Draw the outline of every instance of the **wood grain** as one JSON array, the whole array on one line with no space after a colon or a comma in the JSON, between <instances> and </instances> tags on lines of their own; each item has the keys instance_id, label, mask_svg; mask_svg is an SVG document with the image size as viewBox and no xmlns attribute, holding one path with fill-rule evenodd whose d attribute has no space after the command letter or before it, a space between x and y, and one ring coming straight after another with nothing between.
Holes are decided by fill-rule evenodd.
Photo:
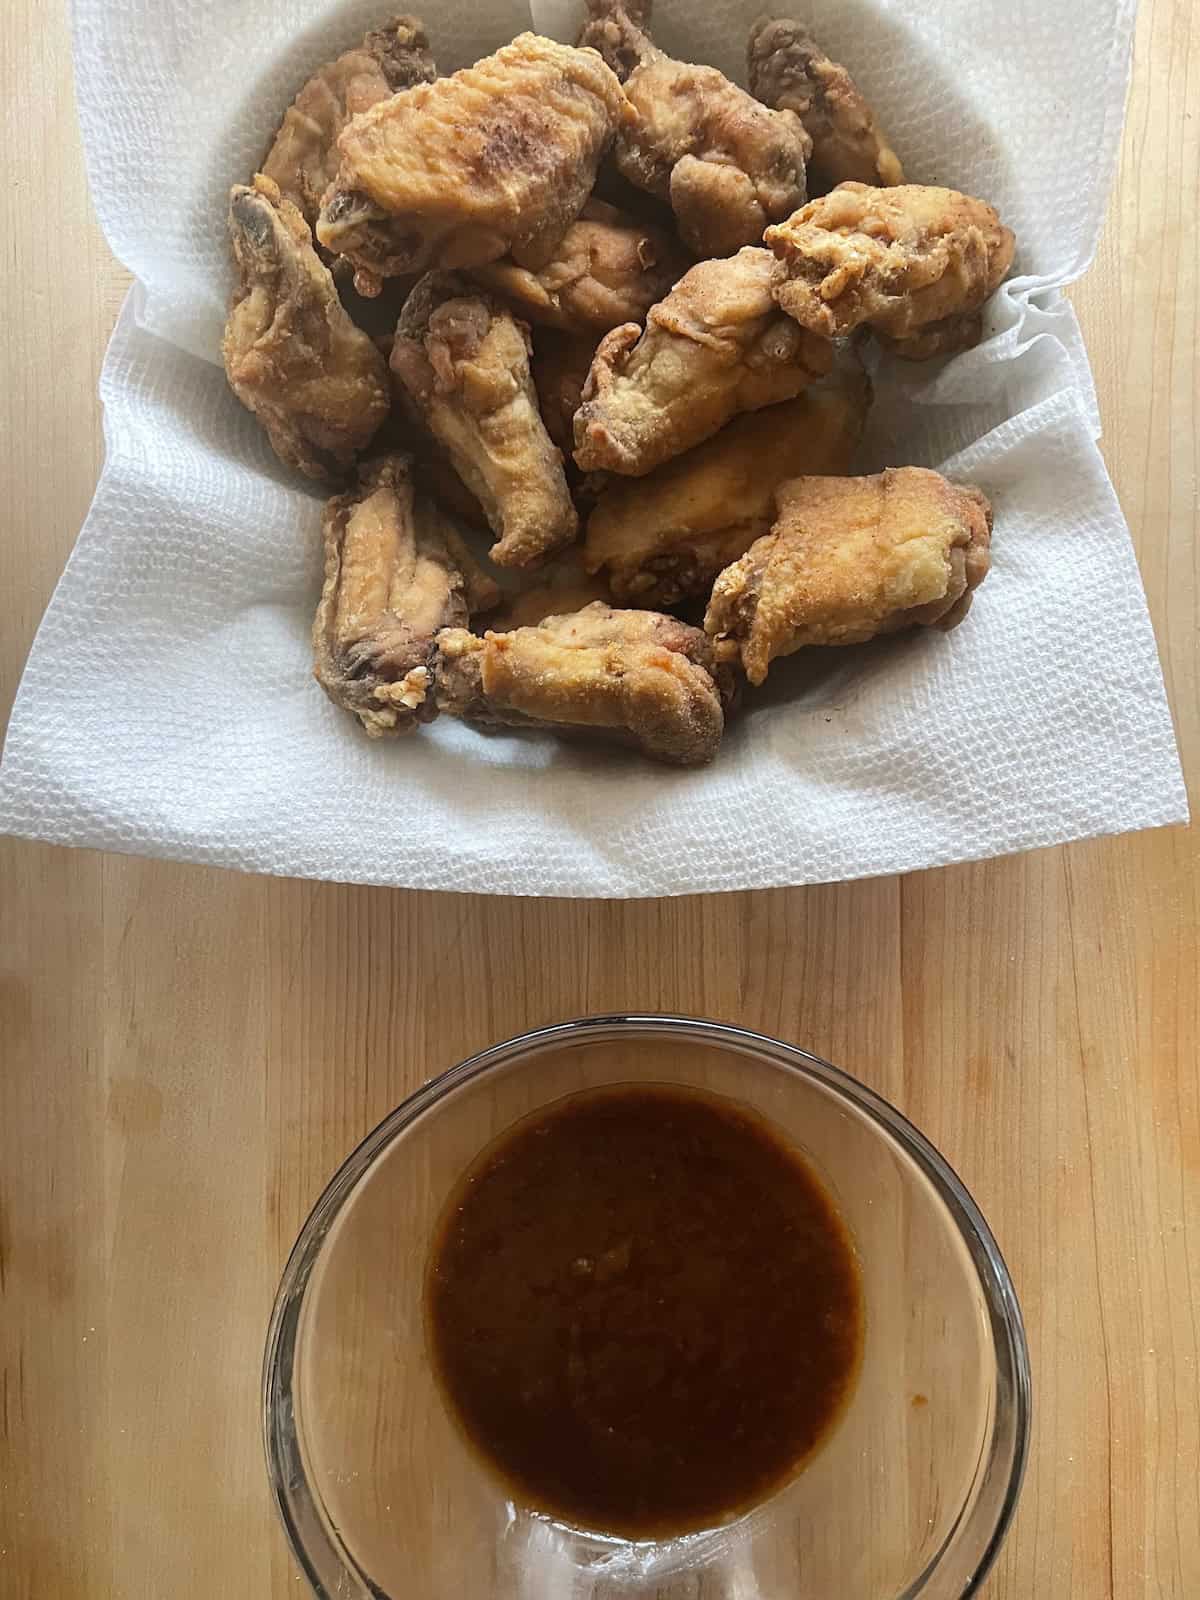
<instances>
[{"instance_id":1,"label":"wood grain","mask_svg":"<svg viewBox=\"0 0 1200 1600\"><path fill-rule=\"evenodd\" d=\"M801 1042L878 1086L928 1131L974 1189L1006 1250L1024 1300L1035 1364L1037 1411L1030 1475L1016 1524L987 1591L990 1600L1192 1600L1200 1591L1200 1019L1200 848L1196 831L1176 829L867 884L645 904L498 901L287 882L5 842L0 852L0 1600L296 1595L299 1588L268 1503L259 1445L257 1387L262 1336L278 1270L307 1208L347 1148L418 1081L492 1039L566 1015L628 1006L728 1017ZM1075 295L1097 370L1108 460L1135 535L1189 776L1200 761L1197 600L1197 270L1193 236L1200 203L1200 25L1190 0L1143 0L1120 175L1098 261ZM94 379L127 275L111 261L90 214L74 118L66 22L32 0L9 0L0 27L6 154L0 558L4 706L90 497L103 447Z\"/></svg>"}]
</instances>

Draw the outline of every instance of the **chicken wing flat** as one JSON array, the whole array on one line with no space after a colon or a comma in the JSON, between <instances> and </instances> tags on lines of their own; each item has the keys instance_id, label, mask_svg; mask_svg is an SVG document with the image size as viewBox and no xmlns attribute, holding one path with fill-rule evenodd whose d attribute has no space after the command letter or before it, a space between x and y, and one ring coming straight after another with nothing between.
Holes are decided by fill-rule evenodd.
<instances>
[{"instance_id":1,"label":"chicken wing flat","mask_svg":"<svg viewBox=\"0 0 1200 1600\"><path fill-rule=\"evenodd\" d=\"M445 448L456 471L484 509L497 540L489 554L501 566L531 566L576 537L578 521L565 478L562 457L549 438L539 410L530 370L528 330L502 304L465 278L445 273L430 273L414 289L401 316L391 354L391 368L403 386L413 413Z\"/></svg>"},{"instance_id":2,"label":"chicken wing flat","mask_svg":"<svg viewBox=\"0 0 1200 1600\"><path fill-rule=\"evenodd\" d=\"M846 68L828 58L803 25L789 19L760 17L750 34L747 56L751 92L766 105L798 115L812 143L807 166L808 194L817 196L848 180L883 186L904 184L902 165L889 144L872 111Z\"/></svg>"},{"instance_id":3,"label":"chicken wing flat","mask_svg":"<svg viewBox=\"0 0 1200 1600\"><path fill-rule=\"evenodd\" d=\"M770 530L775 513L775 493L781 483L800 474L842 474L848 470L861 437L870 400L870 383L861 369L848 366L796 398L762 412L738 417L716 436L638 480L614 480L600 497L587 523L584 564L589 572L605 574L618 603L655 607L670 606L708 592L715 576Z\"/></svg>"},{"instance_id":4,"label":"chicken wing flat","mask_svg":"<svg viewBox=\"0 0 1200 1600\"><path fill-rule=\"evenodd\" d=\"M683 64L660 51L643 30L650 5L634 6L627 0L588 0L589 17L579 41L598 50L623 83L638 119L616 130L616 165L628 180L671 204L685 245L698 257L728 256L743 245L760 243L766 225L785 217L805 199L805 159L809 141L796 115L764 106L711 66Z\"/></svg>"},{"instance_id":5,"label":"chicken wing flat","mask_svg":"<svg viewBox=\"0 0 1200 1600\"><path fill-rule=\"evenodd\" d=\"M807 646L853 644L919 624L949 630L967 614L973 592L989 571L991 519L990 505L979 489L956 486L930 470L904 467L861 478L801 477L781 486L777 493L778 517L773 529L716 579L704 627L715 639L736 643L749 681L761 684L772 660Z\"/></svg>"},{"instance_id":6,"label":"chicken wing flat","mask_svg":"<svg viewBox=\"0 0 1200 1600\"><path fill-rule=\"evenodd\" d=\"M407 458L394 455L380 458L364 471L359 488L330 500L324 515L325 581L313 628L314 669L317 680L334 703L353 713L371 738L399 735L436 716L432 668L436 636L440 629L465 625L471 612L472 584L478 598L486 599L489 581L438 511L428 502L415 498Z\"/></svg>"},{"instance_id":7,"label":"chicken wing flat","mask_svg":"<svg viewBox=\"0 0 1200 1600\"><path fill-rule=\"evenodd\" d=\"M730 258L700 262L677 283L668 297L649 311L644 332L634 323L610 331L598 348L574 423L575 460L586 471L607 470L638 477L714 435L733 416L791 398L832 367L832 344L804 330L776 307L771 293L776 264L768 251L747 246Z\"/></svg>"},{"instance_id":8,"label":"chicken wing flat","mask_svg":"<svg viewBox=\"0 0 1200 1600\"><path fill-rule=\"evenodd\" d=\"M598 602L573 615L549 617L539 625L479 637L459 628L441 634L436 665L436 694L442 711L484 725L601 732L633 744L655 759L683 766L707 763L716 754L725 724L722 696L712 669L714 650L702 633L674 619L648 612L618 611Z\"/></svg>"},{"instance_id":9,"label":"chicken wing flat","mask_svg":"<svg viewBox=\"0 0 1200 1600\"><path fill-rule=\"evenodd\" d=\"M898 354L915 360L972 346L981 334L980 308L1002 281L1013 261L1015 239L990 205L950 189L914 184L881 189L850 181L802 208L784 223L767 231L765 240L779 259L775 295L780 306L808 330L831 338L866 323Z\"/></svg>"},{"instance_id":10,"label":"chicken wing flat","mask_svg":"<svg viewBox=\"0 0 1200 1600\"><path fill-rule=\"evenodd\" d=\"M664 296L691 264L675 240L665 230L633 221L609 206L592 199L567 230L550 260L536 271L507 258L475 268L472 276L505 299L532 322L574 333L598 336L623 323L643 320L650 307Z\"/></svg>"},{"instance_id":11,"label":"chicken wing flat","mask_svg":"<svg viewBox=\"0 0 1200 1600\"><path fill-rule=\"evenodd\" d=\"M360 293L377 293L382 279L427 267L470 267L510 254L523 266L544 265L588 198L599 161L617 124L632 116L617 79L596 55L527 32L474 66L380 102L355 119L339 136L340 172L323 201L316 233L324 246L351 259Z\"/></svg>"},{"instance_id":12,"label":"chicken wing flat","mask_svg":"<svg viewBox=\"0 0 1200 1600\"><path fill-rule=\"evenodd\" d=\"M350 120L393 93L436 78L437 72L422 23L414 16L399 16L367 34L361 44L321 68L307 81L286 113L261 169L277 185L282 195L296 205L311 228L315 225L323 193L336 176L339 160L336 141Z\"/></svg>"},{"instance_id":13,"label":"chicken wing flat","mask_svg":"<svg viewBox=\"0 0 1200 1600\"><path fill-rule=\"evenodd\" d=\"M368 335L356 327L340 303L332 277L315 252L308 227L298 209L281 196L276 185L260 174L251 186L232 189L229 222L238 280L221 347L229 383L240 400L262 423L280 460L315 479L335 479L351 466L389 414L390 392L386 362Z\"/></svg>"}]
</instances>

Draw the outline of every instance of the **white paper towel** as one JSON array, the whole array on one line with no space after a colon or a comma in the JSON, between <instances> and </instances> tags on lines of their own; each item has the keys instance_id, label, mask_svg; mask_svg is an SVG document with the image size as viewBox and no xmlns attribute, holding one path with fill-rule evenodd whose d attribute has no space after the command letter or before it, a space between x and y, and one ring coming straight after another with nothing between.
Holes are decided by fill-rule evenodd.
<instances>
[{"instance_id":1,"label":"white paper towel","mask_svg":"<svg viewBox=\"0 0 1200 1600\"><path fill-rule=\"evenodd\" d=\"M169 0L74 0L78 92L93 192L109 242L140 280L118 323L102 379L108 457L93 507L38 635L15 706L0 772L0 827L27 836L296 875L431 888L551 895L639 896L802 883L905 870L1184 819L1187 807L1153 640L1127 530L1098 453L1095 395L1073 313L1058 291L1089 263L1100 227L1122 114L1133 8L1129 0L1003 0L820 0L805 7L828 48L856 72L914 180L946 182L991 199L1019 235L1016 276L993 301L986 343L946 364L917 369L881 360L864 466L914 460L979 483L995 503L994 569L966 624L948 637L922 632L856 650L809 652L775 669L768 689L730 729L716 766L686 774L525 734L486 736L446 720L401 743L371 744L312 684L307 636L318 587L320 500L277 464L257 426L227 390L216 352L228 286L224 218L228 186L251 173L286 103L307 73L383 17L382 0ZM655 28L663 46L740 75L743 39L760 0L693 5L659 0ZM504 0L451 0L425 13L444 70L488 51L530 22L530 9ZM532 0L534 24L568 38L580 7L570 0Z\"/></svg>"}]
</instances>

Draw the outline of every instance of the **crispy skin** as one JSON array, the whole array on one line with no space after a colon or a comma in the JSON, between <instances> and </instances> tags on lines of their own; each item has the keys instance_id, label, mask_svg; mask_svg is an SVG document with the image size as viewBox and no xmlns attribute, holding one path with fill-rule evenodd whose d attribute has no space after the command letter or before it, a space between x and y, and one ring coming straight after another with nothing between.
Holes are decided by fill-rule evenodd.
<instances>
[{"instance_id":1,"label":"crispy skin","mask_svg":"<svg viewBox=\"0 0 1200 1600\"><path fill-rule=\"evenodd\" d=\"M534 332L531 368L541 413L551 440L564 452L569 453L574 447L573 423L596 351L596 341L591 337L580 337L549 329L538 329Z\"/></svg>"},{"instance_id":2,"label":"crispy skin","mask_svg":"<svg viewBox=\"0 0 1200 1600\"><path fill-rule=\"evenodd\" d=\"M610 605L613 597L604 579L586 574L578 550L571 550L538 573L539 583L506 597L506 603L492 623L494 631L508 631L519 627L536 626L549 617L575 613L598 600Z\"/></svg>"},{"instance_id":3,"label":"crispy skin","mask_svg":"<svg viewBox=\"0 0 1200 1600\"><path fill-rule=\"evenodd\" d=\"M315 225L323 193L336 176L339 160L336 141L350 120L393 93L436 78L437 72L420 19L401 15L367 34L362 44L324 65L306 82L286 112L261 170L301 212L310 228Z\"/></svg>"},{"instance_id":4,"label":"crispy skin","mask_svg":"<svg viewBox=\"0 0 1200 1600\"><path fill-rule=\"evenodd\" d=\"M774 296L782 308L810 331L832 337L864 324L875 330L896 353L916 360L968 347L978 340L981 323L976 313L1001 282L1012 263L1015 239L990 205L950 189L910 184L885 189L847 182L766 233L766 241L779 259Z\"/></svg>"},{"instance_id":5,"label":"crispy skin","mask_svg":"<svg viewBox=\"0 0 1200 1600\"><path fill-rule=\"evenodd\" d=\"M903 169L871 110L846 68L828 58L803 25L789 19L762 17L752 27L747 52L750 91L766 105L798 115L811 141L807 170L809 195L819 195L848 180L883 186L904 184Z\"/></svg>"},{"instance_id":6,"label":"crispy skin","mask_svg":"<svg viewBox=\"0 0 1200 1600\"><path fill-rule=\"evenodd\" d=\"M629 181L672 204L683 242L700 258L730 255L743 245L760 243L765 226L788 215L805 197L805 157L809 141L794 113L766 108L713 67L680 62L660 52L639 25L648 19L649 6L631 7L627 0L587 0L590 14L579 43L598 49L622 81L638 120L617 130L615 149L618 168Z\"/></svg>"},{"instance_id":7,"label":"crispy skin","mask_svg":"<svg viewBox=\"0 0 1200 1600\"><path fill-rule=\"evenodd\" d=\"M643 320L648 311L685 272L690 261L667 231L632 221L610 206L592 199L567 230L550 260L535 272L507 258L475 268L472 275L534 323L579 334L600 335L623 323Z\"/></svg>"},{"instance_id":8,"label":"crispy skin","mask_svg":"<svg viewBox=\"0 0 1200 1600\"><path fill-rule=\"evenodd\" d=\"M230 231L238 278L221 347L229 383L243 404L258 416L281 460L312 478L334 480L350 467L389 414L390 394L386 362L370 338L356 327L340 303L332 277L315 253L307 224L295 206L282 198L276 185L259 174L251 187L236 186L231 192Z\"/></svg>"},{"instance_id":9,"label":"crispy skin","mask_svg":"<svg viewBox=\"0 0 1200 1600\"><path fill-rule=\"evenodd\" d=\"M614 75L595 54L527 33L473 66L375 105L351 123L338 139L341 163L336 181L325 196L316 233L325 246L352 259L360 293L377 292L382 278L436 266L473 267L510 253L523 265L538 267L548 260L589 196L598 163L617 124L632 115Z\"/></svg>"},{"instance_id":10,"label":"crispy skin","mask_svg":"<svg viewBox=\"0 0 1200 1600\"><path fill-rule=\"evenodd\" d=\"M666 299L650 309L644 332L633 323L611 331L598 349L575 421L575 460L586 472L605 469L638 477L716 433L732 416L791 398L832 366L832 345L809 334L776 308L771 294L775 264L769 252L747 246L731 258L703 262L689 270Z\"/></svg>"},{"instance_id":11,"label":"crispy skin","mask_svg":"<svg viewBox=\"0 0 1200 1600\"><path fill-rule=\"evenodd\" d=\"M457 628L441 634L436 665L436 694L442 711L487 726L544 726L560 731L595 731L632 743L653 758L676 765L701 765L714 757L725 725L721 694L712 672L713 649L701 632L669 617L638 611L616 611L599 601L576 614L546 618L540 625L479 637Z\"/></svg>"},{"instance_id":12,"label":"crispy skin","mask_svg":"<svg viewBox=\"0 0 1200 1600\"><path fill-rule=\"evenodd\" d=\"M848 367L789 402L735 419L718 435L639 480L614 480L600 497L587 525L583 562L590 573L605 572L618 603L660 607L708 593L716 574L743 554L756 539L769 532L775 513L775 490L796 474L846 473L861 437L870 400L870 384L860 367Z\"/></svg>"},{"instance_id":13,"label":"crispy skin","mask_svg":"<svg viewBox=\"0 0 1200 1600\"><path fill-rule=\"evenodd\" d=\"M457 472L481 504L498 539L490 554L499 565L531 566L575 537L579 523L566 483L561 454L551 442L539 411L530 371L527 330L500 303L467 280L451 274L430 273L414 289L401 316L391 354L391 368L402 383L413 413L445 448Z\"/></svg>"},{"instance_id":14,"label":"crispy skin","mask_svg":"<svg viewBox=\"0 0 1200 1600\"><path fill-rule=\"evenodd\" d=\"M324 516L325 581L313 628L314 673L332 701L355 715L371 738L397 736L436 716L432 669L436 636L441 628L465 625L471 608L463 560L482 578L469 554L430 502L415 499L407 457L394 455L379 458L363 473L359 488L328 501Z\"/></svg>"},{"instance_id":15,"label":"crispy skin","mask_svg":"<svg viewBox=\"0 0 1200 1600\"><path fill-rule=\"evenodd\" d=\"M718 577L704 624L715 639L736 642L749 681L761 684L773 659L811 645L853 644L919 624L948 630L965 617L973 592L989 571L991 507L979 489L953 485L933 471L906 466L861 478L801 477L783 485L777 493L778 517L772 530Z\"/></svg>"}]
</instances>

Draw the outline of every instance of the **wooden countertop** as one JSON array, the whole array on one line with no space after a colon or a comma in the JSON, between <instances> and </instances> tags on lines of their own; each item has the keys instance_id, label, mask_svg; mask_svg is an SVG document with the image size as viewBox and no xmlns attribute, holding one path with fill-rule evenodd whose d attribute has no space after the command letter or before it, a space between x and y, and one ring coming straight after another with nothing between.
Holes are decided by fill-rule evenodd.
<instances>
[{"instance_id":1,"label":"wooden countertop","mask_svg":"<svg viewBox=\"0 0 1200 1600\"><path fill-rule=\"evenodd\" d=\"M1177 828L858 885L639 904L506 901L318 885L4 842L0 846L0 1360L0 1596L5 1600L232 1600L300 1592L268 1499L258 1427L258 1378L265 1321L283 1258L312 1200L349 1147L421 1079L489 1042L551 1018L618 1008L663 1009L729 1018L797 1041L855 1072L907 1111L957 1166L992 1221L1024 1299L1037 1387L1033 1452L1022 1506L987 1592L989 1600L1193 1600L1200 1592L1200 944L1200 835ZM1120 175L1098 261L1076 294L1099 382L1107 458L1134 532L1189 775L1200 773L1196 524L1200 18L1188 0L1143 0ZM0 82L5 110L4 261L0 702L9 706L33 632L86 510L102 453L96 372L128 278L112 261L91 217L80 157L65 20L33 0L10 0L0 25Z\"/></svg>"}]
</instances>

